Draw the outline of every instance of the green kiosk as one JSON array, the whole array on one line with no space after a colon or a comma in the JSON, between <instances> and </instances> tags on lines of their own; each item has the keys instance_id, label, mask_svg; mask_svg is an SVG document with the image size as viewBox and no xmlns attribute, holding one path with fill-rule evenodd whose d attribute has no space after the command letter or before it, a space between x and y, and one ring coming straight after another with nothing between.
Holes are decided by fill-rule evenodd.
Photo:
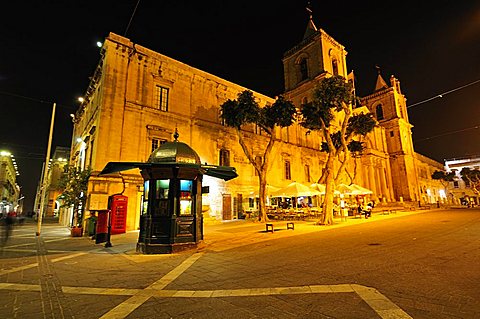
<instances>
[{"instance_id":1,"label":"green kiosk","mask_svg":"<svg viewBox=\"0 0 480 319\"><path fill-rule=\"evenodd\" d=\"M139 237L137 245L137 251L146 254L158 254L173 253L187 249L195 248L203 238L202 195L202 175L207 175L227 180L233 179L238 176L234 168L230 167L201 164L198 154L188 145L178 141L178 131L174 135L175 140L163 144L151 154L147 163L133 162L109 162L100 174L109 174L138 167L144 180L144 188L143 201L141 206L140 227Z\"/></svg>"}]
</instances>

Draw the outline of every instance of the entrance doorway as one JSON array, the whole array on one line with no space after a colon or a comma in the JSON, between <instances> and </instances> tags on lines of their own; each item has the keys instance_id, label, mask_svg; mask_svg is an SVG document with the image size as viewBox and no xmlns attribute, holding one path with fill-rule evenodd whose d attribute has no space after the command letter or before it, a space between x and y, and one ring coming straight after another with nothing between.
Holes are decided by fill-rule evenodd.
<instances>
[{"instance_id":1,"label":"entrance doorway","mask_svg":"<svg viewBox=\"0 0 480 319\"><path fill-rule=\"evenodd\" d=\"M222 219L225 220L231 220L232 218L232 199L230 194L223 194L222 197L223 195L222 215Z\"/></svg>"}]
</instances>

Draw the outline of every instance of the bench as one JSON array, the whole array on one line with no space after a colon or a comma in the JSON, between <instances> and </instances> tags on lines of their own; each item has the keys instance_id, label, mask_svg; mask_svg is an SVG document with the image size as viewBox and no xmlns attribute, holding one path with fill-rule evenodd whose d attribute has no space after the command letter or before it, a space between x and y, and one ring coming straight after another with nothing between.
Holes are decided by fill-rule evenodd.
<instances>
[{"instance_id":1,"label":"bench","mask_svg":"<svg viewBox=\"0 0 480 319\"><path fill-rule=\"evenodd\" d=\"M268 223L266 225L266 232L270 232L272 233L274 232L274 228L273 225L274 224Z\"/></svg>"},{"instance_id":2,"label":"bench","mask_svg":"<svg viewBox=\"0 0 480 319\"><path fill-rule=\"evenodd\" d=\"M264 225L266 226L266 232L270 232L273 233L274 231L274 225L272 223L268 223ZM290 230L294 230L294 222L287 222L286 226L287 230L292 229Z\"/></svg>"},{"instance_id":3,"label":"bench","mask_svg":"<svg viewBox=\"0 0 480 319\"><path fill-rule=\"evenodd\" d=\"M383 209L382 215L396 214L397 213L397 209L385 209L384 211Z\"/></svg>"}]
</instances>

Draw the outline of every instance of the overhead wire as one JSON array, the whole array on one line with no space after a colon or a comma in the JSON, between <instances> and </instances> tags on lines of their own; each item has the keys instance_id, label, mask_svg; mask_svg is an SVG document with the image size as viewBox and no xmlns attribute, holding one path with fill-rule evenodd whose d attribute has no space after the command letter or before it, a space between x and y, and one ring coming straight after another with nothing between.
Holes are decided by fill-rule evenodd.
<instances>
[{"instance_id":1,"label":"overhead wire","mask_svg":"<svg viewBox=\"0 0 480 319\"><path fill-rule=\"evenodd\" d=\"M0 95L2 95L14 97L32 101L45 104L52 104L55 102L43 100L38 98L29 97L24 95L8 92L4 91L0 91ZM75 109L77 107L67 105L59 104L61 103L56 103L57 106L62 108L69 109L70 111Z\"/></svg>"},{"instance_id":2,"label":"overhead wire","mask_svg":"<svg viewBox=\"0 0 480 319\"><path fill-rule=\"evenodd\" d=\"M426 103L435 99L444 97L446 95L465 88L471 86L480 82L480 79L456 88L437 95L433 97L427 99L413 104L406 107L409 108L422 104ZM480 124L475 126L467 128L457 130L435 135L430 137L419 139L415 139L414 138L415 142L421 142L453 134L459 133L476 129L480 129Z\"/></svg>"},{"instance_id":3,"label":"overhead wire","mask_svg":"<svg viewBox=\"0 0 480 319\"><path fill-rule=\"evenodd\" d=\"M472 130L480 128L480 124L477 125L472 127L471 127L463 129L452 131L440 134L425 138L419 139L415 139L415 142L420 142L444 136L458 133Z\"/></svg>"},{"instance_id":4,"label":"overhead wire","mask_svg":"<svg viewBox=\"0 0 480 319\"><path fill-rule=\"evenodd\" d=\"M422 104L438 98L443 98L444 96L459 90L475 84L480 82L480 79L479 79L459 87L445 92L437 95L435 96L419 102L410 105L406 107L409 108Z\"/></svg>"},{"instance_id":5,"label":"overhead wire","mask_svg":"<svg viewBox=\"0 0 480 319\"><path fill-rule=\"evenodd\" d=\"M140 1L141 0L138 0L134 9L131 16L125 31L124 36L126 36L132 21L135 14Z\"/></svg>"}]
</instances>

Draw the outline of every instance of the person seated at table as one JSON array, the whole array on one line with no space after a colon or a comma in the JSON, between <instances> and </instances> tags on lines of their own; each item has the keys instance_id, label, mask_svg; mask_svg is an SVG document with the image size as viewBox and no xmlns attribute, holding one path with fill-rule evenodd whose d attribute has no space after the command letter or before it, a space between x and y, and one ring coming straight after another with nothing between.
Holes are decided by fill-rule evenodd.
<instances>
[{"instance_id":1,"label":"person seated at table","mask_svg":"<svg viewBox=\"0 0 480 319\"><path fill-rule=\"evenodd\" d=\"M302 209L303 208L307 208L309 206L307 204L303 199L300 204L302 205L300 205Z\"/></svg>"},{"instance_id":2,"label":"person seated at table","mask_svg":"<svg viewBox=\"0 0 480 319\"><path fill-rule=\"evenodd\" d=\"M365 208L365 218L371 217L371 212L374 206L374 205L373 201L369 201Z\"/></svg>"},{"instance_id":3,"label":"person seated at table","mask_svg":"<svg viewBox=\"0 0 480 319\"><path fill-rule=\"evenodd\" d=\"M360 204L358 204L357 210L359 215L365 214L364 213L364 207Z\"/></svg>"}]
</instances>

